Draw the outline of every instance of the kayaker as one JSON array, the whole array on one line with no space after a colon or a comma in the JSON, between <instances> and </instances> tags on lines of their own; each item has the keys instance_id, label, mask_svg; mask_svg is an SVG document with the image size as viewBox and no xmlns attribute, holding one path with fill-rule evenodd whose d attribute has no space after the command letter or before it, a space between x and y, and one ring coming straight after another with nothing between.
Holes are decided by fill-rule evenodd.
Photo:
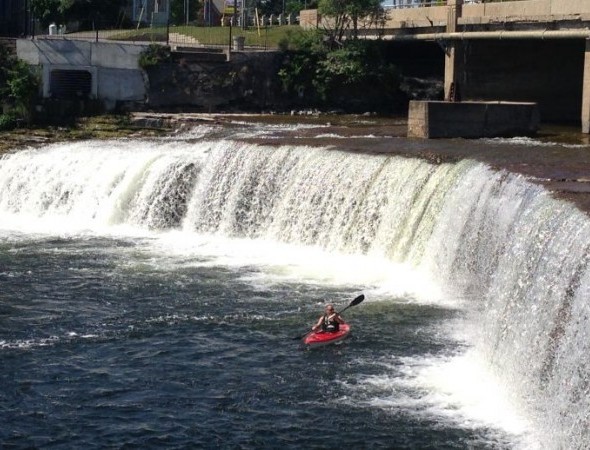
<instances>
[{"instance_id":1,"label":"kayaker","mask_svg":"<svg viewBox=\"0 0 590 450\"><path fill-rule=\"evenodd\" d=\"M316 324L312 327L312 331L316 331L321 330L325 332L338 332L340 324L344 324L345 322L342 318L338 312L336 312L332 304L328 304L325 308L325 312L318 320Z\"/></svg>"}]
</instances>

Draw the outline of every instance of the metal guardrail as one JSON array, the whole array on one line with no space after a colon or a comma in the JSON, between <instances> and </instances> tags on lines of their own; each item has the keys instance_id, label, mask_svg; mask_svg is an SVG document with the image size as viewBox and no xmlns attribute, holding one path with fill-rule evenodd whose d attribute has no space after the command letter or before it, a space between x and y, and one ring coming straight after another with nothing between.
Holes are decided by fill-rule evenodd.
<instances>
[{"instance_id":1,"label":"metal guardrail","mask_svg":"<svg viewBox=\"0 0 590 450\"><path fill-rule=\"evenodd\" d=\"M417 8L422 7L447 6L447 0L387 0L382 3L382 6L386 9L394 9ZM464 4L468 5L469 4L494 3L501 2L526 1L524 0L464 0Z\"/></svg>"},{"instance_id":2,"label":"metal guardrail","mask_svg":"<svg viewBox=\"0 0 590 450\"><path fill-rule=\"evenodd\" d=\"M395 9L416 8L421 7L444 6L447 4L447 0L390 0L382 3L383 8L388 9Z\"/></svg>"}]
</instances>

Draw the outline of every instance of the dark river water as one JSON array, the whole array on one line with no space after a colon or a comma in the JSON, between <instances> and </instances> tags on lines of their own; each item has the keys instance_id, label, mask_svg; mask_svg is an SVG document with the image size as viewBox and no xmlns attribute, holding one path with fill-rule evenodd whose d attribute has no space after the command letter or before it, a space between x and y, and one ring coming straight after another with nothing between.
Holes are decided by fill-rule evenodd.
<instances>
[{"instance_id":1,"label":"dark river water","mask_svg":"<svg viewBox=\"0 0 590 450\"><path fill-rule=\"evenodd\" d=\"M2 284L0 319L1 442L8 448L99 448L124 446L146 448L418 448L498 448L510 442L508 436L490 423L471 421L462 411L428 392L429 367L452 357L462 345L441 333L444 324L457 316L457 310L368 294L366 301L344 314L354 329L351 339L337 346L305 351L294 338L306 330L320 312L325 299L345 306L364 286L343 283L335 286L319 282L282 279L276 267L224 264L208 256L177 260L151 251L150 240L87 237L47 238L13 235L0 243L0 280Z\"/></svg>"}]
</instances>

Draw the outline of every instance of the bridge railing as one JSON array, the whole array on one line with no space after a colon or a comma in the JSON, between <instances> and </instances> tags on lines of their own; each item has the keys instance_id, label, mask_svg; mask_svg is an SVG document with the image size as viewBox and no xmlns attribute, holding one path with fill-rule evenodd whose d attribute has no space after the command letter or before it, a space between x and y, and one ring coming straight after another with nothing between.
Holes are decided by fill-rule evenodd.
<instances>
[{"instance_id":1,"label":"bridge railing","mask_svg":"<svg viewBox=\"0 0 590 450\"><path fill-rule=\"evenodd\" d=\"M417 0L388 0L382 3L383 8L388 9L416 8L419 7L444 6L447 4L447 0L423 0L425 1Z\"/></svg>"},{"instance_id":2,"label":"bridge railing","mask_svg":"<svg viewBox=\"0 0 590 450\"><path fill-rule=\"evenodd\" d=\"M382 4L383 8L388 9L392 9L415 8L422 7L447 6L447 0L385 0ZM525 0L464 0L464 4L492 3L504 2L523 1L527 1Z\"/></svg>"}]
</instances>

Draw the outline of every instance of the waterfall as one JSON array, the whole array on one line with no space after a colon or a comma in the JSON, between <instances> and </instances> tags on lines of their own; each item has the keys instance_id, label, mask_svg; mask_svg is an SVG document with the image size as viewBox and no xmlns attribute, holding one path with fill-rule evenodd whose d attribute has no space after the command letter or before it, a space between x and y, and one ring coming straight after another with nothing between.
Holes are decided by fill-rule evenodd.
<instances>
[{"instance_id":1,"label":"waterfall","mask_svg":"<svg viewBox=\"0 0 590 450\"><path fill-rule=\"evenodd\" d=\"M464 303L479 329L473 346L486 357L490 367L518 392L529 413L552 431L546 445L550 448L583 448L590 445L589 297L590 293L590 222L587 216L521 176L493 169L471 160L435 165L422 160L386 155L371 155L299 146L261 146L227 140L201 141L197 143L179 142L122 141L57 144L41 149L30 149L3 155L0 161L0 227L31 227L35 230L98 229L120 226L159 231L177 228L185 233L214 234L251 239L260 238L304 246L317 246L329 251L377 256L427 269Z\"/></svg>"}]
</instances>

